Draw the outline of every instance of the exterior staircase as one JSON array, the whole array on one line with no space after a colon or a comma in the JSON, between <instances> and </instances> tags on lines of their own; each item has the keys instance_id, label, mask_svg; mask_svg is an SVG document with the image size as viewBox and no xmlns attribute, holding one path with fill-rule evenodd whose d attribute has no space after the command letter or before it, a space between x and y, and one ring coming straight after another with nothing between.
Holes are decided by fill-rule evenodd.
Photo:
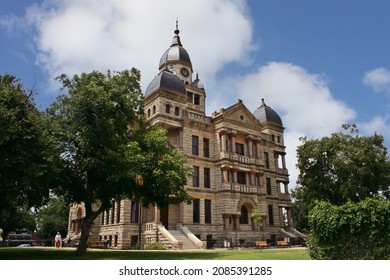
<instances>
[{"instance_id":1,"label":"exterior staircase","mask_svg":"<svg viewBox=\"0 0 390 280\"><path fill-rule=\"evenodd\" d=\"M169 230L169 233L178 241L182 244L182 249L185 250L197 250L199 249L183 232L179 230Z\"/></svg>"}]
</instances>

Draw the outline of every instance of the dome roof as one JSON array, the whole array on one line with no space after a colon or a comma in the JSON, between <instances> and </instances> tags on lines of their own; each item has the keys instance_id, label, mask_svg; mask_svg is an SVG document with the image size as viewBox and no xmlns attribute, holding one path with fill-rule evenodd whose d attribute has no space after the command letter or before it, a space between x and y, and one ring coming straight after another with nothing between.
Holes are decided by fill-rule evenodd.
<instances>
[{"instance_id":1,"label":"dome roof","mask_svg":"<svg viewBox=\"0 0 390 280\"><path fill-rule=\"evenodd\" d=\"M264 99L262 99L262 103L260 107L259 106L253 114L260 122L269 122L283 127L283 124L279 115L271 108L265 104Z\"/></svg>"},{"instance_id":2,"label":"dome roof","mask_svg":"<svg viewBox=\"0 0 390 280\"><path fill-rule=\"evenodd\" d=\"M164 69L151 81L147 88L145 92L145 96L146 96L154 92L159 89L164 89L176 92L183 94L187 94L183 83L180 78L168 70Z\"/></svg>"},{"instance_id":3,"label":"dome roof","mask_svg":"<svg viewBox=\"0 0 390 280\"><path fill-rule=\"evenodd\" d=\"M203 83L199 78L197 73L196 78L192 83L191 85L200 89L204 89L204 85Z\"/></svg>"},{"instance_id":4,"label":"dome roof","mask_svg":"<svg viewBox=\"0 0 390 280\"><path fill-rule=\"evenodd\" d=\"M176 30L174 31L175 35L173 39L172 43L169 49L165 51L160 60L159 67L160 70L166 67L166 65L171 63L172 62L182 62L183 64L187 64L192 70L192 65L189 54L188 53L183 47L180 40L179 31L177 26L176 25Z\"/></svg>"}]
</instances>

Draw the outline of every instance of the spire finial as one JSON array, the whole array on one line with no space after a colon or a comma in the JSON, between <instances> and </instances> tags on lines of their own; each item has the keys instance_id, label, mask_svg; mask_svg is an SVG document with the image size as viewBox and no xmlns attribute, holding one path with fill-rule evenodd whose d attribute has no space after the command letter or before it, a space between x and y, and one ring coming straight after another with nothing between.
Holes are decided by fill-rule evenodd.
<instances>
[{"instance_id":1,"label":"spire finial","mask_svg":"<svg viewBox=\"0 0 390 280\"><path fill-rule=\"evenodd\" d=\"M178 35L180 31L179 32L178 25L178 16L176 19L176 28L174 32L177 36Z\"/></svg>"}]
</instances>

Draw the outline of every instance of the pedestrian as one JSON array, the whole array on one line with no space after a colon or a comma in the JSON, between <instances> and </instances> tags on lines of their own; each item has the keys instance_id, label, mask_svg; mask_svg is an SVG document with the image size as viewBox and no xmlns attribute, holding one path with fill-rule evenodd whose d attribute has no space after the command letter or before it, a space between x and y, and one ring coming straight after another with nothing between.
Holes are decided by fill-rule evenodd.
<instances>
[{"instance_id":1,"label":"pedestrian","mask_svg":"<svg viewBox=\"0 0 390 280\"><path fill-rule=\"evenodd\" d=\"M57 234L55 237L55 246L56 248L60 248L61 247L62 239L61 235L58 231Z\"/></svg>"}]
</instances>

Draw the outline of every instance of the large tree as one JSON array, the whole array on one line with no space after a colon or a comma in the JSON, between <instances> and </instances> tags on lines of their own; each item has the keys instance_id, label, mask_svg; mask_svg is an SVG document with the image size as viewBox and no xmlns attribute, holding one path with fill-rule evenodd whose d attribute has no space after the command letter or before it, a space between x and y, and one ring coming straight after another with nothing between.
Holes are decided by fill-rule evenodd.
<instances>
[{"instance_id":1,"label":"large tree","mask_svg":"<svg viewBox=\"0 0 390 280\"><path fill-rule=\"evenodd\" d=\"M297 166L300 172L297 181L298 185L292 194L295 200L295 209L293 209L293 215L297 228L308 228L308 211L313 208L315 200L325 201L335 205L341 205L349 201L354 202L358 202L364 199L381 195L390 198L390 162L382 136L375 134L371 136L360 136L355 125L345 125L343 131L318 139L313 139L301 138L302 144L297 149L297 153L298 161Z\"/></svg>"},{"instance_id":2,"label":"large tree","mask_svg":"<svg viewBox=\"0 0 390 280\"><path fill-rule=\"evenodd\" d=\"M10 230L15 230L9 220L23 209L27 210L32 207L38 207L44 204L48 199L51 184L54 178L54 167L58 162L58 157L55 155L49 131L49 125L42 112L37 109L33 101L34 91L25 91L20 81L15 77L11 75L0 76L0 226L3 230L3 235L6 236Z\"/></svg>"},{"instance_id":3,"label":"large tree","mask_svg":"<svg viewBox=\"0 0 390 280\"><path fill-rule=\"evenodd\" d=\"M143 109L143 96L139 86L140 72L134 68L129 71L103 74L96 71L75 76L71 79L64 75L57 78L67 90L69 94L60 96L56 102L51 107L48 112L56 129L55 135L58 140L58 145L61 155L68 162L63 174L69 181L63 183L59 191L69 203L84 203L86 213L81 226L81 235L77 253L81 254L85 253L90 228L97 216L110 207L113 201L127 197L136 197L151 203L166 203L166 198L176 194L178 201L186 199L182 191L184 185L182 180L168 180L167 172L154 173L155 177L151 176L138 166L134 166L134 158L139 158L138 152L146 152L142 147L142 133L146 133ZM156 149L157 156L164 158L167 150ZM155 168L156 161L151 160L145 164ZM177 193L170 193L174 189L178 189ZM166 137L164 144L168 145ZM140 149L136 148L137 141Z\"/></svg>"}]
</instances>

